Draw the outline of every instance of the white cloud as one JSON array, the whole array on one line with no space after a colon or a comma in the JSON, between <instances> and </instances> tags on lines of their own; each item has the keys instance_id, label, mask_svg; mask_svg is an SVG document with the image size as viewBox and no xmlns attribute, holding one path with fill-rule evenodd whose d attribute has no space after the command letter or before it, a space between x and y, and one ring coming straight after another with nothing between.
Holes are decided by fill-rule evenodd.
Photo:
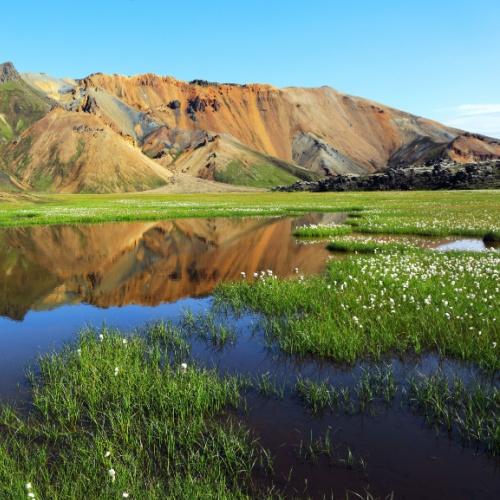
<instances>
[{"instance_id":1,"label":"white cloud","mask_svg":"<svg viewBox=\"0 0 500 500\"><path fill-rule=\"evenodd\" d=\"M472 132L480 133L491 137L500 138L500 104L466 104L451 108L442 111L442 116L441 120L444 124Z\"/></svg>"}]
</instances>

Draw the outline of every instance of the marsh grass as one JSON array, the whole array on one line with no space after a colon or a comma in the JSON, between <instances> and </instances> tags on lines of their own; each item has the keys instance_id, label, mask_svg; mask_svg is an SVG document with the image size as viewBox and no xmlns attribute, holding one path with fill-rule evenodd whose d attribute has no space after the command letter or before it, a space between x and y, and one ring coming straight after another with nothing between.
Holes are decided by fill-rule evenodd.
<instances>
[{"instance_id":1,"label":"marsh grass","mask_svg":"<svg viewBox=\"0 0 500 500\"><path fill-rule=\"evenodd\" d=\"M327 244L327 249L333 252L337 252L369 254L374 254L382 251L405 252L410 248L407 245L390 242L379 242L358 240L360 241L352 240L339 240L337 241L332 241Z\"/></svg>"},{"instance_id":2,"label":"marsh grass","mask_svg":"<svg viewBox=\"0 0 500 500\"><path fill-rule=\"evenodd\" d=\"M371 410L372 403L382 401L387 405L391 403L396 395L397 385L393 372L392 365L384 364L362 369L360 378L351 386L336 386L326 381L319 381L298 377L295 386L295 391L306 408L316 415L320 415L326 411L339 410L351 415Z\"/></svg>"},{"instance_id":3,"label":"marsh grass","mask_svg":"<svg viewBox=\"0 0 500 500\"><path fill-rule=\"evenodd\" d=\"M383 252L369 256L330 261L326 275L299 279L276 279L268 277L228 284L220 284L215 292L216 300L230 305L237 311L251 311L263 314L266 335L285 352L291 354L310 354L352 364L363 358L377 360L388 354L423 353L430 350L465 361L473 361L486 370L498 371L500 364L497 347L500 343L500 331L497 324L499 305L500 256L494 253L476 254L455 252L441 253L414 249L403 252Z\"/></svg>"},{"instance_id":4,"label":"marsh grass","mask_svg":"<svg viewBox=\"0 0 500 500\"><path fill-rule=\"evenodd\" d=\"M262 396L270 398L284 399L285 393L285 388L284 384L279 384L272 376L269 372L267 372L256 377L252 385Z\"/></svg>"},{"instance_id":5,"label":"marsh grass","mask_svg":"<svg viewBox=\"0 0 500 500\"><path fill-rule=\"evenodd\" d=\"M497 387L476 383L469 387L460 379L456 377L450 381L440 373L427 377L415 377L411 379L408 392L409 402L413 409L424 416L431 425L444 429L450 434L456 432L465 441L482 444L491 454L499 456L500 452L500 391Z\"/></svg>"},{"instance_id":6,"label":"marsh grass","mask_svg":"<svg viewBox=\"0 0 500 500\"><path fill-rule=\"evenodd\" d=\"M104 330L99 331L88 330L82 333L75 348L68 347L58 354L47 355L40 360L40 374L32 377L33 404L27 415L3 406L0 417L0 498L26 498L25 483L30 482L36 498L121 498L123 492L129 493L132 498L243 498L248 496L252 482L252 472L258 467L268 465L268 455L262 453L247 431L227 416L225 410L239 405L241 400L239 379L232 377L221 378L213 371L167 362L184 349L174 333L172 341L168 337L174 331L162 325L148 330L149 335L124 338L118 331ZM174 350L172 357L164 351Z\"/></svg>"},{"instance_id":7,"label":"marsh grass","mask_svg":"<svg viewBox=\"0 0 500 500\"><path fill-rule=\"evenodd\" d=\"M340 394L337 389L333 387L325 381L321 382L317 382L313 380L299 377L296 382L295 389L296 393L306 406L315 414L320 414L327 410L335 407L339 404L340 398Z\"/></svg>"},{"instance_id":8,"label":"marsh grass","mask_svg":"<svg viewBox=\"0 0 500 500\"><path fill-rule=\"evenodd\" d=\"M352 227L347 225L329 225L314 224L310 225L302 226L295 228L292 234L297 237L308 238L324 238L332 236L337 236L344 235L352 233Z\"/></svg>"},{"instance_id":9,"label":"marsh grass","mask_svg":"<svg viewBox=\"0 0 500 500\"><path fill-rule=\"evenodd\" d=\"M216 319L216 315L211 311L197 314L193 314L190 310L186 310L182 316L181 323L182 330L188 334L206 342L216 349L221 349L230 344L234 343L237 336L235 328L228 325L223 322Z\"/></svg>"},{"instance_id":10,"label":"marsh grass","mask_svg":"<svg viewBox=\"0 0 500 500\"><path fill-rule=\"evenodd\" d=\"M369 405L377 399L381 399L388 405L395 397L397 388L392 366L387 364L380 366L376 366L370 369L363 369L362 374L355 388L355 391L358 399L360 411L364 411Z\"/></svg>"},{"instance_id":11,"label":"marsh grass","mask_svg":"<svg viewBox=\"0 0 500 500\"><path fill-rule=\"evenodd\" d=\"M357 232L384 234L411 234L429 236L461 235L482 237L488 234L497 240L500 236L500 208L498 190L475 191L335 193L266 193L180 194L176 195L162 194L66 195L32 195L32 202L20 197L17 202L0 202L0 226L14 226L44 224L96 223L110 221L155 220L188 217L221 217L299 215L310 212L347 212L349 216L346 225L351 225ZM33 215L25 218L25 212Z\"/></svg>"},{"instance_id":12,"label":"marsh grass","mask_svg":"<svg viewBox=\"0 0 500 500\"><path fill-rule=\"evenodd\" d=\"M350 470L365 471L367 467L367 461L362 457L355 454L349 446L342 446L340 443L336 444L333 438L332 428L328 427L327 431L314 439L312 431L309 440L305 442L301 440L297 448L297 454L302 459L315 464L319 462L321 458L326 458L330 466L344 468Z\"/></svg>"}]
</instances>

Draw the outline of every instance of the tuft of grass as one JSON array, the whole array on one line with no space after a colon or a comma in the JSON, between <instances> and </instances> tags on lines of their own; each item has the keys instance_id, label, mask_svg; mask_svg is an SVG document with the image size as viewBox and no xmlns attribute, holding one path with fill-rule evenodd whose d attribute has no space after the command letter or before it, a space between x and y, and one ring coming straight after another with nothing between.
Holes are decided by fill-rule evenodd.
<instances>
[{"instance_id":1,"label":"tuft of grass","mask_svg":"<svg viewBox=\"0 0 500 500\"><path fill-rule=\"evenodd\" d=\"M468 389L459 377L449 381L441 374L437 373L428 377L413 378L410 382L408 394L412 408L425 416L429 423L445 429L450 434L455 431L466 441L483 444L489 452L495 455L500 455L500 419L498 418L500 410L500 391L496 386L487 387L477 383Z\"/></svg>"},{"instance_id":2,"label":"tuft of grass","mask_svg":"<svg viewBox=\"0 0 500 500\"><path fill-rule=\"evenodd\" d=\"M267 372L257 377L253 384L254 386L262 396L270 398L271 397L275 397L279 399L283 399L284 397L285 390L283 385L280 386L275 379L272 378L270 373Z\"/></svg>"},{"instance_id":3,"label":"tuft of grass","mask_svg":"<svg viewBox=\"0 0 500 500\"><path fill-rule=\"evenodd\" d=\"M213 312L194 314L190 311L185 311L181 321L181 324L185 332L198 338L210 344L217 349L221 349L230 344L234 343L236 339L236 330L220 321L217 321Z\"/></svg>"},{"instance_id":4,"label":"tuft of grass","mask_svg":"<svg viewBox=\"0 0 500 500\"><path fill-rule=\"evenodd\" d=\"M302 439L299 444L297 452L299 457L313 463L317 463L321 457L327 458L331 466L343 468L350 470L366 471L367 461L362 457L355 454L349 446L342 450L340 449L340 445L335 446L332 436L332 428L329 426L325 433L314 439L311 432L309 441L305 443Z\"/></svg>"},{"instance_id":5,"label":"tuft of grass","mask_svg":"<svg viewBox=\"0 0 500 500\"><path fill-rule=\"evenodd\" d=\"M62 352L41 358L39 376L32 375L33 404L28 414L23 415L6 406L0 411L0 498L25 498L27 493L26 483L31 483L31 490L36 498L70 498L81 497L101 499L120 498L125 491L133 498L248 498L252 482L251 473L261 464L267 464L267 455L261 453L247 431L225 415L225 409L238 406L241 400L239 379L228 377L222 378L213 371L166 361L178 343L172 330L162 326L148 329L146 336L125 337L117 331L104 329L100 331L87 330L82 333L75 348L67 348Z\"/></svg>"},{"instance_id":6,"label":"tuft of grass","mask_svg":"<svg viewBox=\"0 0 500 500\"><path fill-rule=\"evenodd\" d=\"M382 398L387 404L392 401L396 393L396 383L391 365L384 365L382 366L377 366L369 370L364 369L355 389L359 405L360 411L364 412L376 398Z\"/></svg>"},{"instance_id":7,"label":"tuft of grass","mask_svg":"<svg viewBox=\"0 0 500 500\"><path fill-rule=\"evenodd\" d=\"M352 227L344 225L317 225L313 224L315 225L310 225L298 227L293 231L293 235L299 237L306 237L308 238L338 236L352 233Z\"/></svg>"},{"instance_id":8,"label":"tuft of grass","mask_svg":"<svg viewBox=\"0 0 500 500\"><path fill-rule=\"evenodd\" d=\"M325 381L321 382L316 382L310 379L297 378L295 389L298 395L304 403L313 413L318 414L323 413L325 410L330 409L338 404L340 397L339 392Z\"/></svg>"}]
</instances>

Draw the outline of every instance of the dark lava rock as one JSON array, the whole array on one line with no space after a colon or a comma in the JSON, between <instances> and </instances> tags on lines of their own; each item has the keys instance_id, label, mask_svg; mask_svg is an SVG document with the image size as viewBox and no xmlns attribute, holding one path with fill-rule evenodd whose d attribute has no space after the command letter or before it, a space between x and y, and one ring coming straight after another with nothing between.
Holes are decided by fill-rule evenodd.
<instances>
[{"instance_id":1,"label":"dark lava rock","mask_svg":"<svg viewBox=\"0 0 500 500\"><path fill-rule=\"evenodd\" d=\"M220 103L215 99L200 98L199 96L195 96L195 97L188 100L188 104L186 112L190 118L194 121L196 121L196 112L204 112L208 107L212 107L213 111L218 111L220 108Z\"/></svg>"},{"instance_id":2,"label":"dark lava rock","mask_svg":"<svg viewBox=\"0 0 500 500\"><path fill-rule=\"evenodd\" d=\"M167 104L168 108L173 109L171 110L176 110L180 108L181 104L179 100L172 100Z\"/></svg>"},{"instance_id":3,"label":"dark lava rock","mask_svg":"<svg viewBox=\"0 0 500 500\"><path fill-rule=\"evenodd\" d=\"M468 164L455 164L448 161L443 161L423 166L411 166L403 168L391 168L384 172L370 175L339 175L327 177L314 182L308 182L300 181L288 186L280 186L273 189L277 191L313 191L317 192L328 191L365 191L388 190L411 190L496 189L500 189L500 160Z\"/></svg>"}]
</instances>

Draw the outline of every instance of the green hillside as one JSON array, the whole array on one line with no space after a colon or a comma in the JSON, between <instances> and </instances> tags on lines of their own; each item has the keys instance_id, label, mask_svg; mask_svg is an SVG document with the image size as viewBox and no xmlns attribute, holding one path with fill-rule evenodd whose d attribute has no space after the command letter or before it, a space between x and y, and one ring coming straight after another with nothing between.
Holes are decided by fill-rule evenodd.
<instances>
[{"instance_id":1,"label":"green hillside","mask_svg":"<svg viewBox=\"0 0 500 500\"><path fill-rule=\"evenodd\" d=\"M7 142L11 140L36 121L43 117L51 109L51 101L47 98L31 87L22 80L11 80L0 84L0 142Z\"/></svg>"}]
</instances>

